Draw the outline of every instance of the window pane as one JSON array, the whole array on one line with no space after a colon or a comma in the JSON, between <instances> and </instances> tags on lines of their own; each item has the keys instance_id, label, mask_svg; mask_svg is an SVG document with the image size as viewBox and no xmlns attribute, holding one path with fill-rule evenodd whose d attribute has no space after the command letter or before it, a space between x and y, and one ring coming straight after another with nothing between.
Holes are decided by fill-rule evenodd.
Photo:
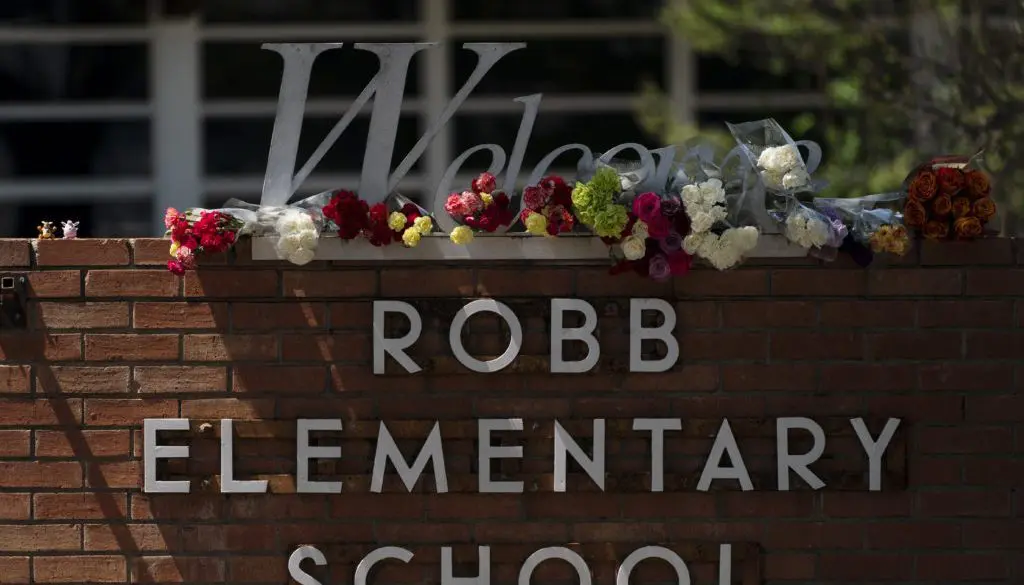
<instances>
[{"instance_id":1,"label":"window pane","mask_svg":"<svg viewBox=\"0 0 1024 585\"><path fill-rule=\"evenodd\" d=\"M565 144L580 143L589 147L596 154L622 143L636 142L654 149L661 146L659 138L648 134L639 126L633 114L575 114L553 113L545 114L542 109L536 121L523 163L522 178L525 179L535 165L548 153ZM521 120L519 115L489 115L463 115L456 118L454 146L457 155L478 144L496 143L510 155ZM474 165L482 165L489 161L487 154L481 153L472 157L463 168L463 172L473 173ZM574 168L579 155L573 152L560 157L553 166Z\"/></svg>"},{"instance_id":2,"label":"window pane","mask_svg":"<svg viewBox=\"0 0 1024 585\"><path fill-rule=\"evenodd\" d=\"M280 87L283 61L280 55L271 51L261 49L260 43L206 43L203 49L203 93L206 98L277 98ZM314 64L309 89L309 97L340 96L357 97L379 70L378 57L373 53L354 49L349 42L343 47L320 54ZM406 89L407 95L416 95L418 88L418 67L423 54L415 56L408 70Z\"/></svg>"},{"instance_id":3,"label":"window pane","mask_svg":"<svg viewBox=\"0 0 1024 585\"><path fill-rule=\"evenodd\" d=\"M363 1L341 0L243 0L208 0L202 4L203 15L206 21L213 23L237 22L242 23L289 23L302 22L358 21L416 20L418 0L377 0Z\"/></svg>"},{"instance_id":4,"label":"window pane","mask_svg":"<svg viewBox=\"0 0 1024 585\"><path fill-rule=\"evenodd\" d=\"M262 118L258 119L207 119L205 126L205 167L207 175L256 174L262 176L265 172L273 126L273 119ZM362 165L369 125L369 116L356 118L342 134L317 167L316 173L347 172L358 173ZM296 165L296 172L302 167L340 117L336 118L307 118L303 125ZM413 116L403 116L398 126L392 165L398 165L420 137L417 118Z\"/></svg>"},{"instance_id":5,"label":"window pane","mask_svg":"<svg viewBox=\"0 0 1024 585\"><path fill-rule=\"evenodd\" d=\"M665 4L664 0L561 0L556 2L548 1L490 2L478 0L453 0L453 14L455 20L535 20L558 19L586 19L605 18L620 19L653 18L657 16Z\"/></svg>"},{"instance_id":6,"label":"window pane","mask_svg":"<svg viewBox=\"0 0 1024 585\"><path fill-rule=\"evenodd\" d=\"M0 102L93 101L114 100L119 101L148 99L148 50L144 44L99 46L79 46L44 44L32 45L21 44L17 45L0 45Z\"/></svg>"},{"instance_id":7,"label":"window pane","mask_svg":"<svg viewBox=\"0 0 1024 585\"><path fill-rule=\"evenodd\" d=\"M0 4L0 23L37 25L42 24L106 24L141 23L146 21L146 2L141 0L3 0Z\"/></svg>"},{"instance_id":8,"label":"window pane","mask_svg":"<svg viewBox=\"0 0 1024 585\"><path fill-rule=\"evenodd\" d=\"M717 57L705 56L698 57L698 86L701 91L730 91L749 92L783 90L813 90L819 87L814 77L806 73L798 72L780 76L751 64L756 56L744 51L732 62Z\"/></svg>"},{"instance_id":9,"label":"window pane","mask_svg":"<svg viewBox=\"0 0 1024 585\"><path fill-rule=\"evenodd\" d=\"M0 177L33 178L56 176L144 176L150 173L149 123L145 121L131 122L98 122L92 121L56 122L0 122Z\"/></svg>"},{"instance_id":10,"label":"window pane","mask_svg":"<svg viewBox=\"0 0 1024 585\"><path fill-rule=\"evenodd\" d=\"M507 55L492 68L476 88L473 94L525 95L538 92L557 93L629 93L637 91L644 81L653 81L664 88L666 40L661 37L635 37L592 40L530 40L526 47ZM456 91L469 77L478 62L476 53L461 47L463 40L453 42L455 69L452 92Z\"/></svg>"}]
</instances>

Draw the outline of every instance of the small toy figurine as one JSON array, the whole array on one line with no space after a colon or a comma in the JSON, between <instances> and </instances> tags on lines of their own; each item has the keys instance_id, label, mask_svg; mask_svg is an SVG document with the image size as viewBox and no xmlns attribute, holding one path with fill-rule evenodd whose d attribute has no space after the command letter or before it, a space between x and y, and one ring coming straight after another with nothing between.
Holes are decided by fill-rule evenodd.
<instances>
[{"instance_id":1,"label":"small toy figurine","mask_svg":"<svg viewBox=\"0 0 1024 585\"><path fill-rule=\"evenodd\" d=\"M79 222L68 220L62 224L62 239L67 240L75 239L77 237L77 233Z\"/></svg>"},{"instance_id":2,"label":"small toy figurine","mask_svg":"<svg viewBox=\"0 0 1024 585\"><path fill-rule=\"evenodd\" d=\"M55 239L52 222L48 221L43 221L37 228L39 234L38 239L42 240L47 239Z\"/></svg>"}]
</instances>

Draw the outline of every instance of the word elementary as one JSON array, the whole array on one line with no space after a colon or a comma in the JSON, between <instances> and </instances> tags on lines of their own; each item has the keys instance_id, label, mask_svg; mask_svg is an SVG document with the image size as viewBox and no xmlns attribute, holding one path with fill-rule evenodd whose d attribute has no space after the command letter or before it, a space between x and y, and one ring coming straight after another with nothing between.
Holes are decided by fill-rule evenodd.
<instances>
[{"instance_id":1,"label":"word elementary","mask_svg":"<svg viewBox=\"0 0 1024 585\"><path fill-rule=\"evenodd\" d=\"M391 464L410 493L429 464L432 469L437 493L449 492L440 424L436 421L423 446L411 464L405 458L385 423L381 420L376 443L370 491L381 494L384 484L384 474ZM777 491L790 491L790 472L795 473L814 489L821 489L826 485L810 468L824 453L827 438L821 425L806 417L776 418ZM592 421L592 454L588 454L557 419L553 424L554 492L567 492L568 461L570 456L601 490L605 491L606 427L604 418ZM492 433L523 431L524 426L522 418L489 418L477 420L478 493L524 493L524 483L520 481L493 480L490 463L496 459L523 458L523 446L493 445ZM310 432L343 432L344 426L341 419L299 419L296 423L296 488L299 493L333 494L344 491L341 481L315 481L310 478L310 462L316 459L338 459L342 457L342 446L310 445ZM158 459L189 458L188 445L158 445L158 432L189 431L189 419L172 419L145 419L144 424L144 491L152 493L189 493L192 485L188 480L157 480ZM728 420L723 419L707 456L696 490L708 491L715 480L738 482L743 491L752 491L754 487ZM648 435L651 441L650 484L652 492L664 492L664 450L666 432L682 431L683 421L677 418L635 418L631 430ZM873 437L862 418L848 420L856 434L868 462L869 491L881 491L882 459L900 423L900 419L890 418L877 438ZM220 492L225 493L264 493L268 491L268 480L236 480L233 468L233 419L222 419L220 423ZM790 431L802 431L812 438L813 446L804 453L792 453L790 447Z\"/></svg>"}]
</instances>

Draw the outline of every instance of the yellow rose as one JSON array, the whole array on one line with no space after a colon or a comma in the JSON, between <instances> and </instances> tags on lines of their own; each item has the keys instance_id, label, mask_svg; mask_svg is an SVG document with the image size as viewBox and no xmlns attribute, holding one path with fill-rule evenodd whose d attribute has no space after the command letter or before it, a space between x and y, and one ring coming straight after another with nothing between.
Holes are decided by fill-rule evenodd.
<instances>
[{"instance_id":1,"label":"yellow rose","mask_svg":"<svg viewBox=\"0 0 1024 585\"><path fill-rule=\"evenodd\" d=\"M417 218L414 222L413 227L422 235L427 235L432 232L433 227L431 218L426 216L422 216Z\"/></svg>"},{"instance_id":2,"label":"yellow rose","mask_svg":"<svg viewBox=\"0 0 1024 585\"><path fill-rule=\"evenodd\" d=\"M473 241L474 235L471 229L466 226L457 226L452 231L450 235L450 240L457 245L466 245Z\"/></svg>"},{"instance_id":3,"label":"yellow rose","mask_svg":"<svg viewBox=\"0 0 1024 585\"><path fill-rule=\"evenodd\" d=\"M491 194L485 193L480 193L480 197L483 202L485 207L490 206L493 202L493 198Z\"/></svg>"},{"instance_id":4,"label":"yellow rose","mask_svg":"<svg viewBox=\"0 0 1024 585\"><path fill-rule=\"evenodd\" d=\"M177 242L172 242L171 246L170 247L170 255L172 258L176 258L176 254L179 248L180 248L180 244Z\"/></svg>"},{"instance_id":5,"label":"yellow rose","mask_svg":"<svg viewBox=\"0 0 1024 585\"><path fill-rule=\"evenodd\" d=\"M400 212L396 211L390 214L388 218L388 225L393 231L400 232L405 229L407 222L406 216Z\"/></svg>"},{"instance_id":6,"label":"yellow rose","mask_svg":"<svg viewBox=\"0 0 1024 585\"><path fill-rule=\"evenodd\" d=\"M546 236L547 235L547 219L542 214L536 213L530 213L525 221L525 225L528 232L533 235Z\"/></svg>"},{"instance_id":7,"label":"yellow rose","mask_svg":"<svg viewBox=\"0 0 1024 585\"><path fill-rule=\"evenodd\" d=\"M408 247L414 247L418 245L420 241L421 237L421 233L416 229L408 229L403 232L402 237L403 243Z\"/></svg>"}]
</instances>

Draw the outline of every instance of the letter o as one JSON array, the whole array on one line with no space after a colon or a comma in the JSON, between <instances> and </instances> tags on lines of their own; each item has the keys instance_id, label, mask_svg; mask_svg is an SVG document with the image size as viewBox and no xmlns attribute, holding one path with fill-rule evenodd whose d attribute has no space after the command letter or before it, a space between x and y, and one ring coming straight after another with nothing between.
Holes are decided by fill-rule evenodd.
<instances>
[{"instance_id":1,"label":"letter o","mask_svg":"<svg viewBox=\"0 0 1024 585\"><path fill-rule=\"evenodd\" d=\"M522 346L523 334L521 325L517 317L510 307L498 301L491 299L478 299L467 304L457 312L451 323L449 337L450 346L457 360L463 365L472 371L479 373L493 373L501 370L508 366L518 355ZM481 312L493 312L502 317L510 329L510 339L508 347L502 355L492 360L486 361L477 360L466 351L462 343L461 336L462 329L469 318Z\"/></svg>"},{"instance_id":2,"label":"letter o","mask_svg":"<svg viewBox=\"0 0 1024 585\"><path fill-rule=\"evenodd\" d=\"M578 574L580 585L592 585L590 570L583 558L573 550L565 547L549 547L539 550L530 555L521 568L518 579L518 585L529 585L533 573L540 564L546 560L559 559L570 563Z\"/></svg>"},{"instance_id":3,"label":"letter o","mask_svg":"<svg viewBox=\"0 0 1024 585\"><path fill-rule=\"evenodd\" d=\"M623 561L616 573L616 585L629 585L629 579L632 572L640 562L649 558L657 558L668 562L676 571L678 585L691 585L691 579L687 565L676 553L669 549L659 546L646 546L636 550Z\"/></svg>"}]
</instances>

